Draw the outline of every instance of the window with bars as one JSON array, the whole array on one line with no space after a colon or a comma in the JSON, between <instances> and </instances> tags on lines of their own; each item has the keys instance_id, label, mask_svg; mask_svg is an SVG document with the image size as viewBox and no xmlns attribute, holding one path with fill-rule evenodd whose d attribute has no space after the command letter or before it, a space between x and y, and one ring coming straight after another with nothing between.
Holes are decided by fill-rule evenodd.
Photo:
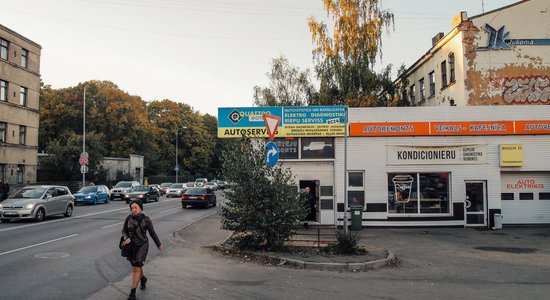
<instances>
[{"instance_id":1,"label":"window with bars","mask_svg":"<svg viewBox=\"0 0 550 300\"><path fill-rule=\"evenodd\" d=\"M450 83L454 83L455 81L455 58L454 53L450 53L452 54L449 54L449 67L450 77L449 79Z\"/></svg>"}]
</instances>

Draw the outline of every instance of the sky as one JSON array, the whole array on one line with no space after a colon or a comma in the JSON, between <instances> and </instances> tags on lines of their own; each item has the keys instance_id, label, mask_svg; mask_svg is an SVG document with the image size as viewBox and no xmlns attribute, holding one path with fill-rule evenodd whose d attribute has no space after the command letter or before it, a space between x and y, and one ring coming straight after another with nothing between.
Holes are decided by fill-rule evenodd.
<instances>
[{"instance_id":1,"label":"sky","mask_svg":"<svg viewBox=\"0 0 550 300\"><path fill-rule=\"evenodd\" d=\"M167 99L188 104L198 111L217 116L217 107L253 107L253 86L269 86L266 74L270 71L272 60L283 55L300 70L313 70L312 50L313 46L306 20L312 16L319 20L327 20L322 0L16 0L0 0L0 24L28 38L41 45L41 77L43 82L55 88L71 87L88 80L110 80L130 94L139 96L146 101ZM378 58L375 68L378 72L390 63L396 69L402 64L409 66L430 49L432 37L439 32L449 33L453 17L460 11L466 11L469 17L516 2L516 0L381 0L382 9L392 11L395 16L395 30L383 35L382 58Z\"/></svg>"}]
</instances>

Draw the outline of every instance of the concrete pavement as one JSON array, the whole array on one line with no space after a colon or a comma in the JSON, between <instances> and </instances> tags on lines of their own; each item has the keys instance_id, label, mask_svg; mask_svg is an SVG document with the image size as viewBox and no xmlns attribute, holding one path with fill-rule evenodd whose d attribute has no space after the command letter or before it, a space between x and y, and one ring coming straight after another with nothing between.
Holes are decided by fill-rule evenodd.
<instances>
[{"instance_id":1,"label":"concrete pavement","mask_svg":"<svg viewBox=\"0 0 550 300\"><path fill-rule=\"evenodd\" d=\"M361 299L544 299L550 292L550 227L512 227L497 231L479 230L467 228L364 228L361 243L390 250L399 258L402 264L400 268L384 268L366 272L356 272L314 271L262 265L242 261L211 252L206 246L218 244L231 234L221 230L219 216L213 214L176 233L167 250L159 255L157 249L151 249L144 271L148 279L148 288L144 291L137 290L138 299L331 299L343 297ZM121 281L112 283L88 299L126 299L129 290L131 269L128 263L128 276Z\"/></svg>"}]
</instances>

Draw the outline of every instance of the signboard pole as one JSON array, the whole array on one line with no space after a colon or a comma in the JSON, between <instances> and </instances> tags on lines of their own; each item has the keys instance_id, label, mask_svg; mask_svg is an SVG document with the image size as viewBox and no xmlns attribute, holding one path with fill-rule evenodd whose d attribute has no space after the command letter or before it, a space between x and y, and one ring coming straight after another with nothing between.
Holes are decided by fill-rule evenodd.
<instances>
[{"instance_id":1,"label":"signboard pole","mask_svg":"<svg viewBox=\"0 0 550 300\"><path fill-rule=\"evenodd\" d=\"M348 231L348 215L347 211L348 205L348 192L347 190L348 186L347 161L347 149L348 127L348 106L345 106L345 119L344 126L345 124L344 139L344 193L344 218L343 223L344 233L347 237Z\"/></svg>"}]
</instances>

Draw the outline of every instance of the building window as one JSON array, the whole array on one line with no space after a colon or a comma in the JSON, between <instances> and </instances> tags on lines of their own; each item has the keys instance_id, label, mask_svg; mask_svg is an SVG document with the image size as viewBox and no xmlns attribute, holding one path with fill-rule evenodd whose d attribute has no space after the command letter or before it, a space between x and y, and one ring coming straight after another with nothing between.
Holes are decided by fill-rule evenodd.
<instances>
[{"instance_id":1,"label":"building window","mask_svg":"<svg viewBox=\"0 0 550 300\"><path fill-rule=\"evenodd\" d=\"M6 81L0 80L0 101L7 101L8 99L8 82Z\"/></svg>"},{"instance_id":2,"label":"building window","mask_svg":"<svg viewBox=\"0 0 550 300\"><path fill-rule=\"evenodd\" d=\"M27 68L28 64L28 59L29 51L25 49L22 49L21 54L21 65L23 68Z\"/></svg>"},{"instance_id":3,"label":"building window","mask_svg":"<svg viewBox=\"0 0 550 300\"><path fill-rule=\"evenodd\" d=\"M20 103L18 103L22 106L26 106L27 104L27 95L28 89L25 87L20 87Z\"/></svg>"},{"instance_id":4,"label":"building window","mask_svg":"<svg viewBox=\"0 0 550 300\"><path fill-rule=\"evenodd\" d=\"M19 144L24 145L26 144L26 126L20 125L19 128Z\"/></svg>"},{"instance_id":5,"label":"building window","mask_svg":"<svg viewBox=\"0 0 550 300\"><path fill-rule=\"evenodd\" d=\"M449 68L450 74L449 83L454 83L455 81L455 60L454 53L451 53L449 56L448 61L449 59Z\"/></svg>"},{"instance_id":6,"label":"building window","mask_svg":"<svg viewBox=\"0 0 550 300\"><path fill-rule=\"evenodd\" d=\"M7 123L3 122L0 122L0 141L1 143L5 143L6 142L7 130Z\"/></svg>"},{"instance_id":7,"label":"building window","mask_svg":"<svg viewBox=\"0 0 550 300\"><path fill-rule=\"evenodd\" d=\"M0 178L4 178L5 180L6 176L6 165L4 164L0 164Z\"/></svg>"},{"instance_id":8,"label":"building window","mask_svg":"<svg viewBox=\"0 0 550 300\"><path fill-rule=\"evenodd\" d=\"M415 85L411 85L409 90L409 94L411 101L411 103L414 107L415 103L415 98L416 92Z\"/></svg>"},{"instance_id":9,"label":"building window","mask_svg":"<svg viewBox=\"0 0 550 300\"><path fill-rule=\"evenodd\" d=\"M1 59L8 60L8 52L9 42L6 40L0 38L0 57Z\"/></svg>"},{"instance_id":10,"label":"building window","mask_svg":"<svg viewBox=\"0 0 550 300\"><path fill-rule=\"evenodd\" d=\"M279 158L282 159L298 159L298 138L275 138L274 141L279 149Z\"/></svg>"},{"instance_id":11,"label":"building window","mask_svg":"<svg viewBox=\"0 0 550 300\"><path fill-rule=\"evenodd\" d=\"M348 171L348 207L354 205L358 205L365 206L365 200L364 177L364 172L360 171Z\"/></svg>"},{"instance_id":12,"label":"building window","mask_svg":"<svg viewBox=\"0 0 550 300\"><path fill-rule=\"evenodd\" d=\"M449 185L450 173L390 173L388 176L388 212L391 214L433 214L450 213Z\"/></svg>"},{"instance_id":13,"label":"building window","mask_svg":"<svg viewBox=\"0 0 550 300\"><path fill-rule=\"evenodd\" d=\"M327 159L334 158L334 138L301 138L301 157L304 159Z\"/></svg>"},{"instance_id":14,"label":"building window","mask_svg":"<svg viewBox=\"0 0 550 300\"><path fill-rule=\"evenodd\" d=\"M444 60L441 64L441 77L442 87L446 87L447 85L447 62L445 61Z\"/></svg>"},{"instance_id":15,"label":"building window","mask_svg":"<svg viewBox=\"0 0 550 300\"><path fill-rule=\"evenodd\" d=\"M520 193L519 196L519 200L534 200L534 194L532 193Z\"/></svg>"},{"instance_id":16,"label":"building window","mask_svg":"<svg viewBox=\"0 0 550 300\"><path fill-rule=\"evenodd\" d=\"M430 74L429 72L429 76L430 92L430 97L435 95L435 74L433 70Z\"/></svg>"},{"instance_id":17,"label":"building window","mask_svg":"<svg viewBox=\"0 0 550 300\"><path fill-rule=\"evenodd\" d=\"M16 183L18 184L22 184L24 182L23 179L24 172L25 166L23 165L17 165L16 174Z\"/></svg>"},{"instance_id":18,"label":"building window","mask_svg":"<svg viewBox=\"0 0 550 300\"><path fill-rule=\"evenodd\" d=\"M514 193L501 193L501 200L514 200Z\"/></svg>"},{"instance_id":19,"label":"building window","mask_svg":"<svg viewBox=\"0 0 550 300\"><path fill-rule=\"evenodd\" d=\"M425 100L426 96L425 97L425 93L424 78L423 78L419 80L420 96L420 101L421 101Z\"/></svg>"}]
</instances>

